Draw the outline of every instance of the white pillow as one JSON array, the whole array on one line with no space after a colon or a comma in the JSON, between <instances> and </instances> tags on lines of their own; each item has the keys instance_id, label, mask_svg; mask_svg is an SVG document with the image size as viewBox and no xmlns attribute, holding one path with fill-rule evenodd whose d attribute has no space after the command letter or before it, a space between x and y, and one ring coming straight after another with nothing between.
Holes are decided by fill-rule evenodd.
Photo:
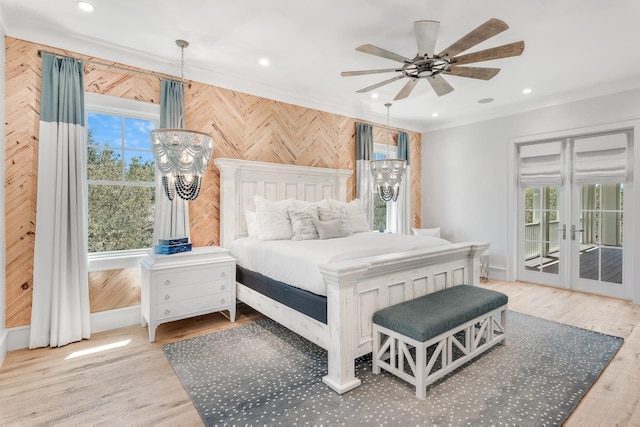
<instances>
[{"instance_id":1,"label":"white pillow","mask_svg":"<svg viewBox=\"0 0 640 427\"><path fill-rule=\"evenodd\" d=\"M318 208L319 217L320 221L329 221L337 219L340 220L343 230L346 236L351 235L351 227L349 217L345 208L346 207L340 207L334 211L330 208Z\"/></svg>"},{"instance_id":2,"label":"white pillow","mask_svg":"<svg viewBox=\"0 0 640 427\"><path fill-rule=\"evenodd\" d=\"M425 229L412 228L414 236L415 235L419 235L435 237L440 238L441 231L440 227L435 227L437 228L423 228Z\"/></svg>"},{"instance_id":3,"label":"white pillow","mask_svg":"<svg viewBox=\"0 0 640 427\"><path fill-rule=\"evenodd\" d=\"M335 200L330 200L332 209L336 210L343 206L346 209L350 223L351 233L371 231L369 224L362 208L362 205L360 200L356 198L350 202L346 203Z\"/></svg>"},{"instance_id":4,"label":"white pillow","mask_svg":"<svg viewBox=\"0 0 640 427\"><path fill-rule=\"evenodd\" d=\"M319 238L317 228L316 230L315 222L319 220L318 213L318 209L314 204L309 204L304 207L295 208L290 206L288 209L288 213L290 218L292 229L292 236L291 240L304 240L317 239Z\"/></svg>"},{"instance_id":5,"label":"white pillow","mask_svg":"<svg viewBox=\"0 0 640 427\"><path fill-rule=\"evenodd\" d=\"M249 237L257 239L259 235L259 229L257 219L257 214L253 211L245 210L245 219L247 228L247 232Z\"/></svg>"},{"instance_id":6,"label":"white pillow","mask_svg":"<svg viewBox=\"0 0 640 427\"><path fill-rule=\"evenodd\" d=\"M334 219L325 221L317 221L314 223L316 227L319 237L319 239L328 239L335 238L344 237L348 236L343 226L343 223L339 217Z\"/></svg>"},{"instance_id":7,"label":"white pillow","mask_svg":"<svg viewBox=\"0 0 640 427\"><path fill-rule=\"evenodd\" d=\"M321 209L331 208L331 206L329 200L325 199L322 200L314 202L309 202L301 200L295 200L293 203L294 207L299 208L305 208L310 206L314 206L318 208L318 209L323 208Z\"/></svg>"},{"instance_id":8,"label":"white pillow","mask_svg":"<svg viewBox=\"0 0 640 427\"><path fill-rule=\"evenodd\" d=\"M292 231L291 224L288 212L288 207L294 203L294 199L289 199L275 202L270 201L260 196L254 195L254 202L256 210L258 229L258 239L263 241L266 240L290 240L292 237Z\"/></svg>"}]
</instances>

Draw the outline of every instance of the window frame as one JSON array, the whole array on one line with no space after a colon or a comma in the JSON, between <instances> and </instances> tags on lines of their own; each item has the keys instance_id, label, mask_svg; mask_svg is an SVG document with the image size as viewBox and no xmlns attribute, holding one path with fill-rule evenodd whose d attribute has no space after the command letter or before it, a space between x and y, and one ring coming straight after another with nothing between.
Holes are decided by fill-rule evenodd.
<instances>
[{"instance_id":1,"label":"window frame","mask_svg":"<svg viewBox=\"0 0 640 427\"><path fill-rule=\"evenodd\" d=\"M153 121L156 128L159 128L160 114L160 105L152 103L92 93L85 93L85 121L88 130L88 116L90 112L114 115ZM140 249L87 253L87 266L89 272L138 267L143 259L152 248ZM85 230L88 229L88 186L87 167L85 163L85 175L87 182L85 205Z\"/></svg>"}]
</instances>

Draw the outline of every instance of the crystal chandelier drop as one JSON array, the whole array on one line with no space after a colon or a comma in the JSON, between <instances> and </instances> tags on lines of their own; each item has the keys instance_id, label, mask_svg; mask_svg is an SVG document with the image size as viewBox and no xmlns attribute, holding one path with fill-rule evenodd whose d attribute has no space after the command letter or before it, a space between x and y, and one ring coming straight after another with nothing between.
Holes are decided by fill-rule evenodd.
<instances>
[{"instance_id":1,"label":"crystal chandelier drop","mask_svg":"<svg viewBox=\"0 0 640 427\"><path fill-rule=\"evenodd\" d=\"M382 201L387 202L393 200L394 202L397 200L400 190L402 181L406 168L406 160L400 159L389 159L390 134L389 123L389 108L392 103L386 103L387 111L387 158L380 160L370 160L370 169L374 179L378 196Z\"/></svg>"},{"instance_id":2,"label":"crystal chandelier drop","mask_svg":"<svg viewBox=\"0 0 640 427\"><path fill-rule=\"evenodd\" d=\"M156 162L157 167L162 175L162 182L165 193L169 200L174 200L176 194L184 200L194 200L198 197L201 187L202 178L208 162L211 158L213 149L213 138L209 135L201 132L176 128L163 128L150 131L151 146ZM184 48L188 46L188 42L181 40L176 40L176 44L181 48L182 55L181 66L181 82L184 88Z\"/></svg>"}]
</instances>

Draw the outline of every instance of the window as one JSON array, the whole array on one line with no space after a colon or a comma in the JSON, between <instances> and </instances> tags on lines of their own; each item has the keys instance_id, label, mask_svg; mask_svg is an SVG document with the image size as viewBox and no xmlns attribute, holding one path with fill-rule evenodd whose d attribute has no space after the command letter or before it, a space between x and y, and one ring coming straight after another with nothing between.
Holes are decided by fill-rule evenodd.
<instances>
[{"instance_id":1,"label":"window","mask_svg":"<svg viewBox=\"0 0 640 427\"><path fill-rule=\"evenodd\" d=\"M146 250L152 247L153 237L155 195L155 164L149 141L149 131L158 127L159 115L159 105L91 94L86 94L87 128L87 226L89 261L89 271L128 267L137 263Z\"/></svg>"},{"instance_id":2,"label":"window","mask_svg":"<svg viewBox=\"0 0 640 427\"><path fill-rule=\"evenodd\" d=\"M376 193L374 193L373 204L374 202L373 213L373 230L377 230L383 232L389 228L389 224L387 220L390 217L389 212L390 204L380 200ZM373 160L382 160L388 158L397 158L397 146L386 146L388 144L374 143L374 156Z\"/></svg>"}]
</instances>

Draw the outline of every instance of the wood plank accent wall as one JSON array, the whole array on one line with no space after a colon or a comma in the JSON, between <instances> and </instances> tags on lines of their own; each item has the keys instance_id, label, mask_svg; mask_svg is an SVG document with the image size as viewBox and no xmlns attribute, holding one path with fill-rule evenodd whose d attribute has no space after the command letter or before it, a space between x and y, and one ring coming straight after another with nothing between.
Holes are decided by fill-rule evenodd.
<instances>
[{"instance_id":1,"label":"wood plank accent wall","mask_svg":"<svg viewBox=\"0 0 640 427\"><path fill-rule=\"evenodd\" d=\"M213 134L214 139L214 156L309 166L355 169L355 119L204 84L195 82L185 90L186 123L188 128ZM30 324L32 278L35 235L37 164L41 78L41 59L36 53L40 49L87 59L100 59L13 38L6 37L6 117L5 138L6 260L6 326L10 328ZM155 103L160 101L160 80L156 77L89 63L84 66L86 91L101 94ZM89 278L91 308L93 312L139 304L139 275L127 269L90 273ZM199 198L190 203L191 238L195 246L216 245L219 240L219 172L210 161ZM420 225L421 134L409 131L411 150L412 213L414 227ZM355 198L355 176L348 181L348 200ZM385 136L373 135L378 141L387 141ZM374 128L374 132L387 132L383 129Z\"/></svg>"}]
</instances>

